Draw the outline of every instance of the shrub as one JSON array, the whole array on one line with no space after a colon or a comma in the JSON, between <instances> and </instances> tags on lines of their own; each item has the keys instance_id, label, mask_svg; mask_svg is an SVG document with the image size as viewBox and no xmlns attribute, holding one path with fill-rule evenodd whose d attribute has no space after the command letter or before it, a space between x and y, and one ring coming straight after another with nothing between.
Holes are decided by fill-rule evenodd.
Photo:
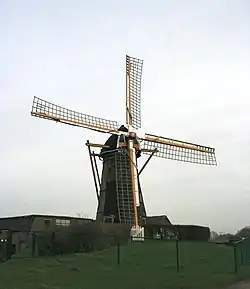
<instances>
[{"instance_id":1,"label":"shrub","mask_svg":"<svg viewBox=\"0 0 250 289\"><path fill-rule=\"evenodd\" d=\"M87 252L95 250L101 250L116 244L117 242L122 243L127 243L130 238L130 226L126 225L114 224L108 224L88 223L90 224L78 225L73 225L66 228L62 228L57 230L53 232L42 232L36 235L36 242L38 249L38 253L40 256L47 255L63 254L81 252Z\"/></svg>"}]
</instances>

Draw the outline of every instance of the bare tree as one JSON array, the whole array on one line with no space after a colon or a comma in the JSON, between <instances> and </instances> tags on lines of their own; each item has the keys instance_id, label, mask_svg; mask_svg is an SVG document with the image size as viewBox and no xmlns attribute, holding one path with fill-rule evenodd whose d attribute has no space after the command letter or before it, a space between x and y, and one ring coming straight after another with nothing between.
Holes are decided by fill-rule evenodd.
<instances>
[{"instance_id":1,"label":"bare tree","mask_svg":"<svg viewBox=\"0 0 250 289\"><path fill-rule=\"evenodd\" d=\"M83 218L90 219L90 217L86 214L83 213L83 212L79 212L75 215L79 218Z\"/></svg>"}]
</instances>

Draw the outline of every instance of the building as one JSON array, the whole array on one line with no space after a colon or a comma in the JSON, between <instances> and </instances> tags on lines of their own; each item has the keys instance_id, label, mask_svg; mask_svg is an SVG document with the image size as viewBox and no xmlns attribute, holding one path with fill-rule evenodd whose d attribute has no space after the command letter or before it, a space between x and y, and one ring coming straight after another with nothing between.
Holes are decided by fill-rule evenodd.
<instances>
[{"instance_id":1,"label":"building","mask_svg":"<svg viewBox=\"0 0 250 289\"><path fill-rule=\"evenodd\" d=\"M43 215L24 215L26 216L21 216L0 218L0 230L10 230L12 233L12 244L16 247L16 252L20 253L31 247L32 240L32 234L35 233L47 231L55 231L59 228L66 227L73 225L80 225L93 222L95 220L91 219L65 216Z\"/></svg>"},{"instance_id":2,"label":"building","mask_svg":"<svg viewBox=\"0 0 250 289\"><path fill-rule=\"evenodd\" d=\"M43 215L32 214L34 215L26 215L22 216L10 217L0 218L0 230L9 230L18 232L19 231L31 231L29 232L43 231L48 229L52 230L61 227L67 227L71 225L75 225L79 224L80 225L85 223L89 223L94 221L93 219L65 216Z\"/></svg>"},{"instance_id":3,"label":"building","mask_svg":"<svg viewBox=\"0 0 250 289\"><path fill-rule=\"evenodd\" d=\"M171 223L169 219L166 215L160 215L158 216L150 216L146 218L145 231L145 235L150 238L157 238L155 239L164 238L169 239L176 235L176 230L174 225L172 224Z\"/></svg>"},{"instance_id":4,"label":"building","mask_svg":"<svg viewBox=\"0 0 250 289\"><path fill-rule=\"evenodd\" d=\"M171 225L171 223L169 219L166 215L160 215L158 216L147 216L146 220L146 224L152 226L159 226L163 225L163 226L167 225Z\"/></svg>"}]
</instances>

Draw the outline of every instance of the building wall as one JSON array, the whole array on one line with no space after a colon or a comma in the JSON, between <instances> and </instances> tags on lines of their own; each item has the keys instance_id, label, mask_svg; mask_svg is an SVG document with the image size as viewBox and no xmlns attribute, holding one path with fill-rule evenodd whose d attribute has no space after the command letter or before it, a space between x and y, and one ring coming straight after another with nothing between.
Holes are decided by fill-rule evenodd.
<instances>
[{"instance_id":1,"label":"building wall","mask_svg":"<svg viewBox=\"0 0 250 289\"><path fill-rule=\"evenodd\" d=\"M22 254L22 255L26 252L29 257L31 255L31 251L32 237L31 233L27 231L22 231L24 232L19 231L21 232L13 232L12 235L12 245L16 246L15 247L15 254Z\"/></svg>"},{"instance_id":2,"label":"building wall","mask_svg":"<svg viewBox=\"0 0 250 289\"><path fill-rule=\"evenodd\" d=\"M19 231L29 231L33 221L32 215L28 215L30 216L22 216L14 217L0 218L0 230L4 230Z\"/></svg>"},{"instance_id":3,"label":"building wall","mask_svg":"<svg viewBox=\"0 0 250 289\"><path fill-rule=\"evenodd\" d=\"M78 225L90 223L94 220L88 219L74 218L70 217L54 216L30 215L29 216L25 216L4 218L0 218L0 230L10 230L12 234L12 245L15 245L16 254L31 256L32 251L32 247L34 243L34 237L32 233L42 231L54 231L58 228L63 228L72 225Z\"/></svg>"},{"instance_id":4,"label":"building wall","mask_svg":"<svg viewBox=\"0 0 250 289\"><path fill-rule=\"evenodd\" d=\"M34 220L31 227L31 231L35 232L36 231L52 231L57 229L58 228L67 227L71 225L79 225L92 222L92 220L84 219L80 219L67 217L51 216L36 216L34 219Z\"/></svg>"}]
</instances>

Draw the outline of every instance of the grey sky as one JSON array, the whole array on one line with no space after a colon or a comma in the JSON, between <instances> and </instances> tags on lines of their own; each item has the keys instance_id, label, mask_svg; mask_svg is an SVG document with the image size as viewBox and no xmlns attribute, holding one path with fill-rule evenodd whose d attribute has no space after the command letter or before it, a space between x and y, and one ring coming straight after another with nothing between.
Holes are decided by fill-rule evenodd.
<instances>
[{"instance_id":1,"label":"grey sky","mask_svg":"<svg viewBox=\"0 0 250 289\"><path fill-rule=\"evenodd\" d=\"M143 173L142 184L148 214L167 214L173 222L207 225L218 231L234 231L250 223L249 213L250 205L250 56L250 4L249 0L179 1L135 1L33 0L0 0L0 31L1 35L0 74L0 121L1 125L0 158L0 189L1 193L0 216L36 213L45 213L75 215L79 212L94 218L97 204L85 141L103 142L107 136L95 132L30 117L33 94L57 104L89 114L116 120L123 124L125 120L125 54L144 59L142 91L142 131L216 147L218 167L209 167L176 162L169 160L154 158Z\"/></svg>"}]
</instances>

